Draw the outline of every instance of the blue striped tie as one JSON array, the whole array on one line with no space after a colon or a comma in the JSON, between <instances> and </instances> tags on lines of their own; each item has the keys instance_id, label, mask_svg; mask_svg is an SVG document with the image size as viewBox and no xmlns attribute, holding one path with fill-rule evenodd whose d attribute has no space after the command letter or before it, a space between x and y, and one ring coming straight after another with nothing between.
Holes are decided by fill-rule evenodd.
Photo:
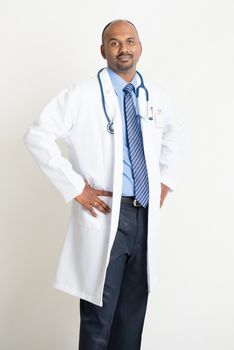
<instances>
[{"instance_id":1,"label":"blue striped tie","mask_svg":"<svg viewBox=\"0 0 234 350\"><path fill-rule=\"evenodd\" d=\"M140 203L143 207L147 206L149 198L149 193L148 176L145 158L140 123L138 123L137 117L132 95L132 91L134 90L134 86L132 84L128 84L123 88L124 94L124 108L126 121L128 141L129 145L129 149L133 172L135 191L135 197Z\"/></svg>"}]
</instances>

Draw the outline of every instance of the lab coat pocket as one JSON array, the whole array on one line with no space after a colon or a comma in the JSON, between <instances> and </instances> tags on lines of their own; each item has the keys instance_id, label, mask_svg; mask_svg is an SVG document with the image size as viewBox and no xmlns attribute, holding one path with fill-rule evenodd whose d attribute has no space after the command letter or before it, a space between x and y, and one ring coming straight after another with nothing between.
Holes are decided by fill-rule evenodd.
<instances>
[{"instance_id":1,"label":"lab coat pocket","mask_svg":"<svg viewBox=\"0 0 234 350\"><path fill-rule=\"evenodd\" d=\"M163 128L156 128L155 126L155 122L153 121L147 121L143 120L141 124L142 128L142 132L143 138L144 148L146 159L147 160L149 165L154 164L157 159L159 156L161 145L162 136Z\"/></svg>"},{"instance_id":2,"label":"lab coat pocket","mask_svg":"<svg viewBox=\"0 0 234 350\"><path fill-rule=\"evenodd\" d=\"M94 209L97 214L96 218L82 205L78 203L74 203L76 204L76 208L75 212L76 220L78 225L82 231L86 231L93 232L93 233L101 231L105 231L107 225L110 220L110 212L109 214L105 214L100 211L96 208L94 208ZM110 202L109 197L100 196L100 200L101 199L110 207L111 207Z\"/></svg>"},{"instance_id":3,"label":"lab coat pocket","mask_svg":"<svg viewBox=\"0 0 234 350\"><path fill-rule=\"evenodd\" d=\"M155 142L157 142L157 140L161 139L161 137L163 129L163 117L162 119L160 115L159 121L158 119L156 123L156 120L142 120L141 125L142 130L143 138L147 139L151 145L154 145Z\"/></svg>"},{"instance_id":4,"label":"lab coat pocket","mask_svg":"<svg viewBox=\"0 0 234 350\"><path fill-rule=\"evenodd\" d=\"M161 113L157 113L156 111L154 117L155 123L155 127L158 129L162 129L164 125L164 115Z\"/></svg>"}]
</instances>

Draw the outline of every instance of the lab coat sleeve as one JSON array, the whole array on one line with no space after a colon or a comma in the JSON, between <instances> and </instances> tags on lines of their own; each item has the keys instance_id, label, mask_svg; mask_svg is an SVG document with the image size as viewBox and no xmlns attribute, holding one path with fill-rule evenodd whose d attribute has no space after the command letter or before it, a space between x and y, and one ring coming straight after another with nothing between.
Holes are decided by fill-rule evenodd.
<instances>
[{"instance_id":1,"label":"lab coat sleeve","mask_svg":"<svg viewBox=\"0 0 234 350\"><path fill-rule=\"evenodd\" d=\"M159 163L160 167L161 183L162 183L169 187L169 192L175 191L176 186L178 177L181 172L182 168L182 164L184 147L184 122L175 110L170 96L168 96L166 106L163 132Z\"/></svg>"},{"instance_id":2,"label":"lab coat sleeve","mask_svg":"<svg viewBox=\"0 0 234 350\"><path fill-rule=\"evenodd\" d=\"M64 157L62 155L61 151L56 142L57 139L69 137L69 133L71 132L73 126L75 113L73 111L71 101L71 95L74 87L71 87L62 91L54 98L48 104L41 113L38 119L34 121L23 136L23 140L26 146L44 174L48 177L52 184L56 187L63 197L66 202L68 202L81 193L85 185L84 179L73 168L71 163Z\"/></svg>"}]
</instances>

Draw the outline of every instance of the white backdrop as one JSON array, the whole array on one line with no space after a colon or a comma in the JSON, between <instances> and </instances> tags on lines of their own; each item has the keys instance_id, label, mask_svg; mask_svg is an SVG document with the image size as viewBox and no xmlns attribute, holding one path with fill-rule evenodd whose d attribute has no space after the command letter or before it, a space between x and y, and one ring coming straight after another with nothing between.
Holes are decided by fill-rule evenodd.
<instances>
[{"instance_id":1,"label":"white backdrop","mask_svg":"<svg viewBox=\"0 0 234 350\"><path fill-rule=\"evenodd\" d=\"M184 170L179 182L177 191L169 195L162 209L162 225L159 281L149 300L142 342L142 350L234 350L233 322L234 318L234 244L233 205L234 193L232 182L234 177L233 152L234 104L233 100L234 62L233 36L234 28L234 2L230 0L194 0L114 1L107 0L99 2L66 0L9 0L1 3L0 12L0 32L1 52L0 57L1 121L0 138L1 176L0 297L0 348L6 350L76 350L78 341L79 317L78 299L53 289L51 283L63 241L70 208L36 165L22 142L23 133L53 96L76 81L90 77L105 64L99 52L101 31L106 23L117 18L127 18L138 27L144 50L139 67L146 77L160 83L173 95L176 106L185 121L186 133L186 153ZM67 150L61 145L65 156Z\"/></svg>"}]
</instances>

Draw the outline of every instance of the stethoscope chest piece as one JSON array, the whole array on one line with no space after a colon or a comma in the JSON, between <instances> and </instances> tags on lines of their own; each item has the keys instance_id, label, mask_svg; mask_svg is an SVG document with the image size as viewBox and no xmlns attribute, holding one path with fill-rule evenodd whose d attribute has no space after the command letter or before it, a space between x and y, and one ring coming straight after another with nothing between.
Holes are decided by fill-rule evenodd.
<instances>
[{"instance_id":1,"label":"stethoscope chest piece","mask_svg":"<svg viewBox=\"0 0 234 350\"><path fill-rule=\"evenodd\" d=\"M107 129L110 134L114 134L114 130L113 123L111 120L107 125Z\"/></svg>"}]
</instances>

